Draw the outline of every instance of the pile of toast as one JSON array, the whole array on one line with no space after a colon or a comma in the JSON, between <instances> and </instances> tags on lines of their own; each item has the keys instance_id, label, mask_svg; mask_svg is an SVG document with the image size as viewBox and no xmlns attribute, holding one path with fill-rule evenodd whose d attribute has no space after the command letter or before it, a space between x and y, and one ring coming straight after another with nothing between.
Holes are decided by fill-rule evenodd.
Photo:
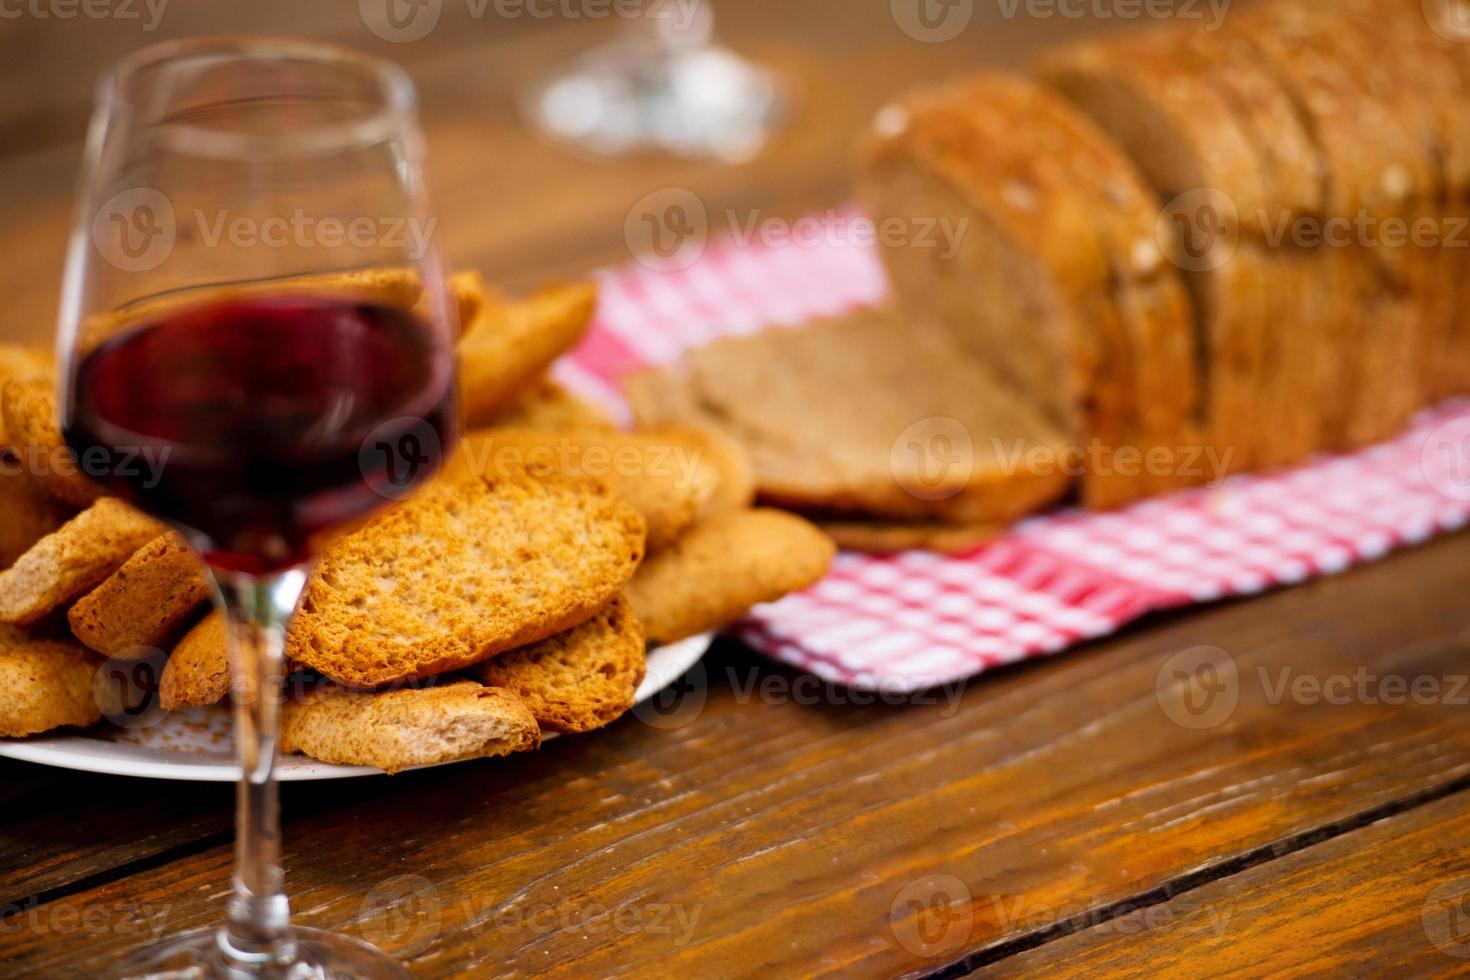
<instances>
[{"instance_id":1,"label":"pile of toast","mask_svg":"<svg viewBox=\"0 0 1470 980\"><path fill-rule=\"evenodd\" d=\"M721 342L632 382L641 422L695 421L716 426L750 450L761 496L824 519L839 541L861 547L967 547L1020 514L1069 495L1100 510L1237 472L1296 462L1315 452L1353 449L1393 436L1417 410L1470 388L1470 48L1451 4L1407 0L1269 0L1231 11L1216 31L1186 20L1046 52L1035 80L991 71L919 92L883 108L861 146L860 199L875 224L893 291L890 305L809 328ZM794 432L776 420L799 409L806 424ZM955 231L953 247L929 233L938 221Z\"/></svg>"},{"instance_id":2,"label":"pile of toast","mask_svg":"<svg viewBox=\"0 0 1470 980\"><path fill-rule=\"evenodd\" d=\"M451 281L463 328L459 346L464 437L432 481L407 499L324 544L308 580L285 643L292 678L282 716L280 748L328 762L376 766L385 770L534 749L544 733L586 732L608 724L629 710L645 673L645 648L704 633L822 577L833 557L834 544L813 526L791 514L754 508L750 465L737 445L706 427L670 426L625 432L547 377L547 367L583 335L595 306L595 289L583 283L549 289L518 303L499 295L472 273ZM0 346L4 462L0 488L0 736L15 737L100 722L115 697L98 667L163 662L155 696L169 711L223 702L231 691L226 619L211 608L215 585L182 536L99 490L65 462L48 356L28 349ZM395 303L416 303L414 278L394 275L333 283L341 291L392 292Z\"/></svg>"}]
</instances>

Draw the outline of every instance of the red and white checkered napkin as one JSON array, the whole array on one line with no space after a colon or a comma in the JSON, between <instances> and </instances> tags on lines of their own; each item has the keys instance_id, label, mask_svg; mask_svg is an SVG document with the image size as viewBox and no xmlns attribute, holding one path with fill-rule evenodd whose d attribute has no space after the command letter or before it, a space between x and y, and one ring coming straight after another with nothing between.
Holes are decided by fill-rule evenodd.
<instances>
[{"instance_id":1,"label":"red and white checkered napkin","mask_svg":"<svg viewBox=\"0 0 1470 980\"><path fill-rule=\"evenodd\" d=\"M843 685L899 693L950 682L1002 664L1063 650L1080 641L1109 634L1148 611L1251 593L1337 571L1465 524L1470 516L1470 400L1459 400L1423 414L1399 439L1351 455L1319 458L1292 469L1233 477L1216 488L1179 493L1104 515L1071 510L1027 520L991 543L961 557L914 551L891 556L840 555L829 577L811 589L757 609L734 629L743 640L770 655ZM602 299L597 321L587 342L558 368L563 381L626 417L618 380L633 368L674 361L683 349L721 337L805 321L881 300L888 288L876 252L843 231L859 215L845 211L819 220L828 233L807 236L821 243L777 247L712 245L702 256L680 256L660 270L635 264L601 273Z\"/></svg>"}]
</instances>

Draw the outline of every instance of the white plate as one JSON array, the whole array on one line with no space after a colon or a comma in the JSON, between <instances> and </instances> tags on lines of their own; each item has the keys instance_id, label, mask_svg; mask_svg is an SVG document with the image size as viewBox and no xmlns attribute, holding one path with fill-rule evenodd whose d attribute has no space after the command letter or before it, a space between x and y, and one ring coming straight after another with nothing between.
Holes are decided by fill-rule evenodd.
<instances>
[{"instance_id":1,"label":"white plate","mask_svg":"<svg viewBox=\"0 0 1470 980\"><path fill-rule=\"evenodd\" d=\"M140 777L196 781L230 782L239 778L239 769L233 758L230 713L223 706L170 713L148 728L127 729L104 725L85 733L34 737L22 740L0 740L0 757L83 771ZM636 694L638 702L646 701L673 682L700 660L712 641L712 634L705 634L649 651L646 677ZM374 767L333 765L294 755L280 758L275 771L280 781L334 779L383 774Z\"/></svg>"}]
</instances>

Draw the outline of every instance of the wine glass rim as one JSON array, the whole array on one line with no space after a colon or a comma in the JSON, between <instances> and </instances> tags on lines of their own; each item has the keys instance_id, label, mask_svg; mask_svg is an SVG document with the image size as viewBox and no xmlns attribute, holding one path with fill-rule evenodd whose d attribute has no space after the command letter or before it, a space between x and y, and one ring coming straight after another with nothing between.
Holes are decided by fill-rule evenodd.
<instances>
[{"instance_id":1,"label":"wine glass rim","mask_svg":"<svg viewBox=\"0 0 1470 980\"><path fill-rule=\"evenodd\" d=\"M416 89L406 72L393 62L338 45L298 38L255 35L222 35L166 41L144 47L124 57L99 79L96 102L102 112L135 105L125 90L127 80L152 67L168 62L201 57L310 62L354 68L376 81L383 95L382 104L359 119L313 125L309 130L265 135L228 132L202 125L170 121L164 131L169 141L192 155L222 158L285 154L307 155L344 150L378 143L393 138L416 111Z\"/></svg>"}]
</instances>

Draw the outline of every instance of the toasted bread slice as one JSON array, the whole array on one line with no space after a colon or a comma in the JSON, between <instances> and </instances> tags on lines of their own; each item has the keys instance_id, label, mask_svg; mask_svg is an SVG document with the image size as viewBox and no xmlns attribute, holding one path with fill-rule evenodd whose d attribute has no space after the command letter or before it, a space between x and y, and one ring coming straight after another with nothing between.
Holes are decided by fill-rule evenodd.
<instances>
[{"instance_id":1,"label":"toasted bread slice","mask_svg":"<svg viewBox=\"0 0 1470 980\"><path fill-rule=\"evenodd\" d=\"M212 585L206 570L180 534L170 533L157 537L139 549L99 587L76 601L67 615L74 636L91 649L107 656L147 656L157 649L167 649L211 596Z\"/></svg>"},{"instance_id":2,"label":"toasted bread slice","mask_svg":"<svg viewBox=\"0 0 1470 980\"><path fill-rule=\"evenodd\" d=\"M790 513L764 508L722 517L694 527L674 545L648 558L624 591L651 644L668 643L721 627L741 617L755 604L771 601L815 583L825 575L835 554L835 544L810 523Z\"/></svg>"},{"instance_id":3,"label":"toasted bread slice","mask_svg":"<svg viewBox=\"0 0 1470 980\"><path fill-rule=\"evenodd\" d=\"M486 303L461 339L458 348L460 368L460 409L467 427L489 425L497 414L511 407L531 389L553 361L576 344L589 327L596 305L596 287L591 282L547 288L527 300L507 305Z\"/></svg>"},{"instance_id":4,"label":"toasted bread slice","mask_svg":"<svg viewBox=\"0 0 1470 980\"><path fill-rule=\"evenodd\" d=\"M947 554L957 554L970 551L988 542L1004 531L1002 526L983 524L969 526L932 523L904 523L873 521L836 521L817 521L817 526L843 550L883 554L888 554L911 550L924 550Z\"/></svg>"},{"instance_id":5,"label":"toasted bread slice","mask_svg":"<svg viewBox=\"0 0 1470 980\"><path fill-rule=\"evenodd\" d=\"M298 752L328 763L373 766L392 774L408 768L481 757L502 756L539 747L541 732L531 711L515 694L469 681L431 687L374 693L348 690L327 683L283 706L279 744L283 753Z\"/></svg>"},{"instance_id":6,"label":"toasted bread slice","mask_svg":"<svg viewBox=\"0 0 1470 980\"><path fill-rule=\"evenodd\" d=\"M86 727L100 720L102 713L93 691L93 679L99 662L79 645L66 640L32 638L20 630L0 627L0 737L22 737L66 726Z\"/></svg>"},{"instance_id":7,"label":"toasted bread slice","mask_svg":"<svg viewBox=\"0 0 1470 980\"><path fill-rule=\"evenodd\" d=\"M0 573L0 623L22 626L34 624L102 583L128 560L135 551L166 531L160 523L111 498L103 498L34 545L9 568Z\"/></svg>"},{"instance_id":8,"label":"toasted bread slice","mask_svg":"<svg viewBox=\"0 0 1470 980\"><path fill-rule=\"evenodd\" d=\"M58 529L75 512L51 495L45 492L23 472L19 460L8 456L0 449L0 519L0 569L7 568L42 538Z\"/></svg>"},{"instance_id":9,"label":"toasted bread slice","mask_svg":"<svg viewBox=\"0 0 1470 980\"><path fill-rule=\"evenodd\" d=\"M688 353L688 378L672 370L642 385L688 386L690 394L661 403L693 405L694 419L660 419L656 421L692 421L721 430L749 453L762 499L795 509L953 523L1000 522L1025 514L1060 497L1072 483L1064 465L1066 441L1038 410L997 381L984 362L943 335L890 310L869 310L795 329L769 330L752 336L723 340Z\"/></svg>"},{"instance_id":10,"label":"toasted bread slice","mask_svg":"<svg viewBox=\"0 0 1470 980\"><path fill-rule=\"evenodd\" d=\"M425 491L325 547L309 579L286 641L289 656L348 687L371 687L465 668L491 655L541 640L587 620L619 592L643 556L645 528L641 517L600 481L566 476L543 467L504 465L490 475L448 474Z\"/></svg>"},{"instance_id":11,"label":"toasted bread slice","mask_svg":"<svg viewBox=\"0 0 1470 980\"><path fill-rule=\"evenodd\" d=\"M449 466L462 467L483 475L493 475L504 465L523 468L530 463L575 477L589 477L606 482L616 495L634 508L646 522L648 550L655 550L673 541L696 520L718 489L722 474L712 463L703 458L706 446L698 435L672 426L662 430L628 433L602 429L551 431L516 429L486 429L464 435Z\"/></svg>"},{"instance_id":12,"label":"toasted bread slice","mask_svg":"<svg viewBox=\"0 0 1470 980\"><path fill-rule=\"evenodd\" d=\"M645 637L628 601L620 596L587 622L535 644L498 655L475 666L471 676L487 685L513 691L529 708L544 731L571 733L585 732L605 726L626 712L635 703L635 694L645 675Z\"/></svg>"},{"instance_id":13,"label":"toasted bread slice","mask_svg":"<svg viewBox=\"0 0 1470 980\"><path fill-rule=\"evenodd\" d=\"M184 634L174 647L162 671L159 686L160 703L167 711L192 706L208 706L222 701L229 693L231 678L229 666L225 616L216 609L208 614Z\"/></svg>"},{"instance_id":14,"label":"toasted bread slice","mask_svg":"<svg viewBox=\"0 0 1470 980\"><path fill-rule=\"evenodd\" d=\"M0 389L9 381L46 383L53 376L54 364L50 352L44 348L0 342ZM0 449L10 445L3 422L3 412L0 412Z\"/></svg>"},{"instance_id":15,"label":"toasted bread slice","mask_svg":"<svg viewBox=\"0 0 1470 980\"><path fill-rule=\"evenodd\" d=\"M614 424L601 409L575 395L560 383L544 376L530 388L513 404L489 420L488 426L502 428L523 428L550 431L597 429L615 429Z\"/></svg>"},{"instance_id":16,"label":"toasted bread slice","mask_svg":"<svg viewBox=\"0 0 1470 980\"><path fill-rule=\"evenodd\" d=\"M58 499L77 507L84 507L103 495L101 489L80 472L74 452L64 443L57 421L58 415L51 381L33 380L4 382L0 402L6 434L30 477L39 485Z\"/></svg>"}]
</instances>

